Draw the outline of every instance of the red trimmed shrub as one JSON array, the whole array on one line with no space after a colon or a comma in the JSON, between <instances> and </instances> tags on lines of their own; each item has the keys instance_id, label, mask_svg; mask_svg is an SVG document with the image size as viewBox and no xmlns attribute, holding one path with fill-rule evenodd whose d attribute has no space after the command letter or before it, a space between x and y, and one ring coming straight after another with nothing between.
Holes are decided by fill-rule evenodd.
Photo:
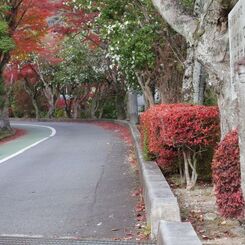
<instances>
[{"instance_id":1,"label":"red trimmed shrub","mask_svg":"<svg viewBox=\"0 0 245 245\"><path fill-rule=\"evenodd\" d=\"M180 106L181 107L185 105L179 104L160 104L162 105L157 105L151 108L145 112L141 114L140 119L141 130L141 134L144 152L149 155L154 157L158 163L162 166L168 166L176 160L176 150L161 142L162 141L159 137L160 131L161 121L163 112L171 110L171 108Z\"/></svg>"},{"instance_id":2,"label":"red trimmed shrub","mask_svg":"<svg viewBox=\"0 0 245 245\"><path fill-rule=\"evenodd\" d=\"M228 218L238 218L244 216L244 201L241 188L241 177L240 166L239 151L238 136L237 131L233 131L226 135L224 139L219 145L215 153L212 165L213 176L213 180L215 187L216 202L221 215Z\"/></svg>"},{"instance_id":3,"label":"red trimmed shrub","mask_svg":"<svg viewBox=\"0 0 245 245\"><path fill-rule=\"evenodd\" d=\"M167 165L165 164L175 162L178 155L177 152L181 152L183 157L183 169L179 169L185 171L185 177L187 184L187 188L191 189L195 185L197 178L197 159L201 152L206 150L211 147L215 146L219 140L220 136L219 119L219 112L217 107L195 106L184 104L172 104L168 105L159 105L153 107L141 115L141 133L144 144L144 149L147 148L149 153L155 156L157 161L161 165Z\"/></svg>"},{"instance_id":4,"label":"red trimmed shrub","mask_svg":"<svg viewBox=\"0 0 245 245\"><path fill-rule=\"evenodd\" d=\"M156 159L156 161L159 166L170 167L171 167L176 161L177 163L178 153L175 148L171 147L163 146L162 149L159 150L158 155Z\"/></svg>"}]
</instances>

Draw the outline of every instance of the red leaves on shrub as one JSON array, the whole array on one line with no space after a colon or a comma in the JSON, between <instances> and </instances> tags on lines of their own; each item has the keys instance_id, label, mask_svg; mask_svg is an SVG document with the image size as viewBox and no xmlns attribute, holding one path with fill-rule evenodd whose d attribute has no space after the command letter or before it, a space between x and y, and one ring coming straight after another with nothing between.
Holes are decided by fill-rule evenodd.
<instances>
[{"instance_id":1,"label":"red leaves on shrub","mask_svg":"<svg viewBox=\"0 0 245 245\"><path fill-rule=\"evenodd\" d=\"M216 145L219 140L220 131L219 126L219 112L217 107L200 106L196 106L185 104L164 104L152 107L141 116L141 133L143 140L147 145L150 154L155 155L159 164L165 164L173 161L177 156L177 149L191 148L193 150L210 147Z\"/></svg>"},{"instance_id":2,"label":"red leaves on shrub","mask_svg":"<svg viewBox=\"0 0 245 245\"><path fill-rule=\"evenodd\" d=\"M160 166L167 166L165 167L171 166L174 160L175 162L178 156L178 152L173 148L169 148L165 146L163 147L161 148L163 149L159 149L158 156L156 160L157 164Z\"/></svg>"},{"instance_id":3,"label":"red leaves on shrub","mask_svg":"<svg viewBox=\"0 0 245 245\"><path fill-rule=\"evenodd\" d=\"M238 218L244 216L244 201L241 188L241 176L240 167L239 152L238 135L237 131L234 131L228 134L227 134L223 141L219 145L215 153L214 158L212 163L213 179L215 186L216 201L220 212L222 216L232 218Z\"/></svg>"}]
</instances>

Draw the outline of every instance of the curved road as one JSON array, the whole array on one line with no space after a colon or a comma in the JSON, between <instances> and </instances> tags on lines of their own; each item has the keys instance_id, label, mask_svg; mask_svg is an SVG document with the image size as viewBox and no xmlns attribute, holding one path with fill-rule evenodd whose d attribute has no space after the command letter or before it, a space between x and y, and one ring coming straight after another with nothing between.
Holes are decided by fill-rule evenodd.
<instances>
[{"instance_id":1,"label":"curved road","mask_svg":"<svg viewBox=\"0 0 245 245\"><path fill-rule=\"evenodd\" d=\"M133 229L135 224L134 211L135 202L130 194L136 185L136 178L128 163L128 149L125 143L119 138L117 134L92 124L80 123L39 123L39 125L46 125L55 128L56 132L55 136L47 140L0 165L0 236L25 236L62 237L91 238L122 238ZM51 129L27 126L30 135L24 137L27 141L36 136L35 142L51 134ZM25 144L20 142L21 138L17 140L0 146L0 156L6 154L7 145L12 149L12 145Z\"/></svg>"}]
</instances>

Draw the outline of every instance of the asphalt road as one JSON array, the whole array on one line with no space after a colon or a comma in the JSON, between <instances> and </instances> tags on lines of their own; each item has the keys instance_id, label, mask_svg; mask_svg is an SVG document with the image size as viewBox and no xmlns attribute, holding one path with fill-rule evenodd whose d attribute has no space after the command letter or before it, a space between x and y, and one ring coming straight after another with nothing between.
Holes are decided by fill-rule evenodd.
<instances>
[{"instance_id":1,"label":"asphalt road","mask_svg":"<svg viewBox=\"0 0 245 245\"><path fill-rule=\"evenodd\" d=\"M0 235L17 235L53 237L101 238L121 238L134 229L135 222L134 209L135 201L130 194L136 186L136 178L128 162L128 147L118 136L115 132L109 131L95 125L83 123L39 123L55 128L57 132L55 136L47 140L0 165ZM42 129L36 127L37 132Z\"/></svg>"}]
</instances>

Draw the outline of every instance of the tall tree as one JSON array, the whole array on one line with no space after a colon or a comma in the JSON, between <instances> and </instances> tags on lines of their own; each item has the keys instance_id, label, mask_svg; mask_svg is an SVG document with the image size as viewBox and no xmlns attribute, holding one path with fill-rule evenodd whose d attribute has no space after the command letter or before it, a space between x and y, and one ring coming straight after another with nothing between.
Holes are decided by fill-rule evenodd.
<instances>
[{"instance_id":1,"label":"tall tree","mask_svg":"<svg viewBox=\"0 0 245 245\"><path fill-rule=\"evenodd\" d=\"M143 92L147 106L154 104L154 93L156 88L160 91L162 102L176 102L180 97L185 51L185 47L185 43L183 39L167 25L156 11L150 0L137 1L127 0L114 1L112 0L104 0L102 1L77 1L85 7L95 11L100 11L100 15L96 18L95 25L95 29L101 38L107 49L107 58L117 87L123 82L128 88L140 90ZM171 70L175 72L172 75Z\"/></svg>"},{"instance_id":2,"label":"tall tree","mask_svg":"<svg viewBox=\"0 0 245 245\"><path fill-rule=\"evenodd\" d=\"M24 89L29 96L30 96L32 104L35 110L35 114L37 120L38 119L40 118L40 111L38 103L38 96L40 95L41 87L40 81L39 81L37 73L35 71L36 69L33 64L25 64L21 67L20 71L20 75L19 79L23 81L23 85Z\"/></svg>"},{"instance_id":3,"label":"tall tree","mask_svg":"<svg viewBox=\"0 0 245 245\"><path fill-rule=\"evenodd\" d=\"M23 59L31 51L35 50L40 51L41 49L40 42L40 38L46 34L49 28L47 22L47 18L53 15L58 4L47 0L40 1L36 0L2 0L0 8L0 82L0 130L11 130L7 113L5 113L7 104L7 100L4 85L3 76L4 68L10 60L12 55L19 59Z\"/></svg>"},{"instance_id":4,"label":"tall tree","mask_svg":"<svg viewBox=\"0 0 245 245\"><path fill-rule=\"evenodd\" d=\"M67 116L70 117L76 118L80 115L79 107L83 104L87 102L92 93L93 89L97 89L97 83L101 82L104 78L105 62L101 59L105 57L101 55L101 50L89 46L89 43L84 42L82 36L75 36L77 37L68 39L64 42L64 46L61 53L62 62L57 66L57 70L54 77L60 92L65 102L65 108Z\"/></svg>"},{"instance_id":5,"label":"tall tree","mask_svg":"<svg viewBox=\"0 0 245 245\"><path fill-rule=\"evenodd\" d=\"M218 93L219 98L218 100L221 116L221 127L223 136L229 131L237 127L238 119L237 97L234 86L230 81L229 53L228 36L228 14L238 0L206 0L188 1L191 5L195 2L198 3L199 12L200 14L196 16L187 11L184 7L183 2L188 2L183 0L152 0L161 15L171 26L175 30L182 35L193 49L195 59L199 61L205 68L209 74L210 80Z\"/></svg>"}]
</instances>

